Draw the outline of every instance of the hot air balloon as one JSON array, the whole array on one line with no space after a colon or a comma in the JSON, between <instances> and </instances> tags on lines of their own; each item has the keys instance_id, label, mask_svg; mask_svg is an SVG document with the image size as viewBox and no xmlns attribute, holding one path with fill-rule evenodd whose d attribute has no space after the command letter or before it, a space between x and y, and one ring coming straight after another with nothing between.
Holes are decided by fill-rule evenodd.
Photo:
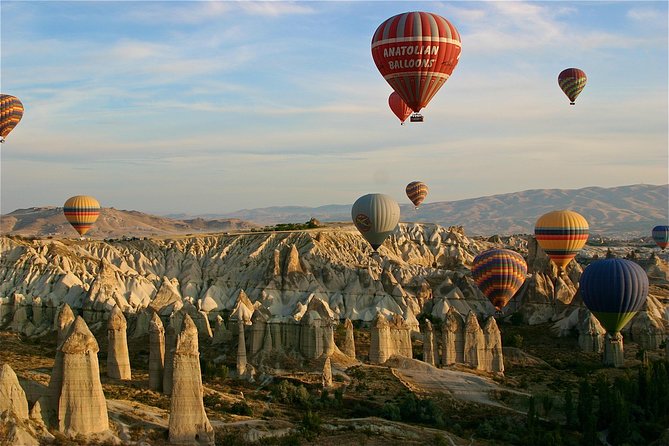
<instances>
[{"instance_id":1,"label":"hot air balloon","mask_svg":"<svg viewBox=\"0 0 669 446\"><path fill-rule=\"evenodd\" d=\"M472 276L478 287L491 302L497 310L501 310L521 287L525 280L527 272L527 265L523 257L519 254L513 251L505 249L491 249L481 253L474 258L472 269Z\"/></svg>"},{"instance_id":2,"label":"hot air balloon","mask_svg":"<svg viewBox=\"0 0 669 446\"><path fill-rule=\"evenodd\" d=\"M657 245L663 250L669 245L669 226L665 225L657 225L652 230L652 236Z\"/></svg>"},{"instance_id":3,"label":"hot air balloon","mask_svg":"<svg viewBox=\"0 0 669 446\"><path fill-rule=\"evenodd\" d=\"M584 217L575 212L567 210L559 210L550 212L540 217L535 224L535 236L538 243L558 268L560 274L566 266L586 243L589 235L589 227L587 222Z\"/></svg>"},{"instance_id":4,"label":"hot air balloon","mask_svg":"<svg viewBox=\"0 0 669 446\"><path fill-rule=\"evenodd\" d=\"M94 197L82 195L78 195L70 198L66 201L63 207L64 214L67 220L81 236L85 235L92 227L98 218L100 211L100 206L98 202Z\"/></svg>"},{"instance_id":5,"label":"hot air balloon","mask_svg":"<svg viewBox=\"0 0 669 446\"><path fill-rule=\"evenodd\" d=\"M396 92L392 92L389 97L388 101L391 109L393 113L397 116L402 125L411 114L413 112Z\"/></svg>"},{"instance_id":6,"label":"hot air balloon","mask_svg":"<svg viewBox=\"0 0 669 446\"><path fill-rule=\"evenodd\" d=\"M610 258L596 261L587 266L580 278L579 287L584 303L610 334L618 333L634 316L643 307L648 293L649 285L647 274L639 265L629 260L624 259Z\"/></svg>"},{"instance_id":7,"label":"hot air balloon","mask_svg":"<svg viewBox=\"0 0 669 446\"><path fill-rule=\"evenodd\" d=\"M587 79L586 75L582 70L575 68L567 68L560 73L558 77L558 84L562 90L570 100L570 105L575 105L575 101L578 96L586 85Z\"/></svg>"},{"instance_id":8,"label":"hot air balloon","mask_svg":"<svg viewBox=\"0 0 669 446\"><path fill-rule=\"evenodd\" d=\"M373 59L382 76L416 114L430 102L432 98L448 79L458 63L461 50L461 42L459 33L451 23L439 15L426 12L408 12L393 16L382 23L374 33L371 43L371 50Z\"/></svg>"},{"instance_id":9,"label":"hot air balloon","mask_svg":"<svg viewBox=\"0 0 669 446\"><path fill-rule=\"evenodd\" d=\"M11 131L17 126L23 115L24 109L23 105L19 99L13 96L4 94L0 94L0 142L4 142L4 140Z\"/></svg>"},{"instance_id":10,"label":"hot air balloon","mask_svg":"<svg viewBox=\"0 0 669 446\"><path fill-rule=\"evenodd\" d=\"M365 195L356 200L352 207L352 218L355 225L362 235L370 244L374 251L376 252L390 234L394 231L398 224L400 216L400 208L396 201L388 195L375 193Z\"/></svg>"},{"instance_id":11,"label":"hot air balloon","mask_svg":"<svg viewBox=\"0 0 669 446\"><path fill-rule=\"evenodd\" d=\"M418 181L413 181L406 186L406 192L407 196L417 209L427 196L428 192L428 188L426 184L422 182Z\"/></svg>"}]
</instances>

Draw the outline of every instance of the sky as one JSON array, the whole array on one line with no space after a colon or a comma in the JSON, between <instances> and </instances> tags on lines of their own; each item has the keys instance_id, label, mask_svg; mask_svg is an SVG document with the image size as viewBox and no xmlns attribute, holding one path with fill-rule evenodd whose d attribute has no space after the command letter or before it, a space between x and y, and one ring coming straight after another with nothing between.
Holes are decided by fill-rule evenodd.
<instances>
[{"instance_id":1,"label":"sky","mask_svg":"<svg viewBox=\"0 0 669 446\"><path fill-rule=\"evenodd\" d=\"M533 189L668 183L668 2L458 1L454 2L354 1L236 2L222 1L1 1L0 91L19 97L25 106L25 116L0 148L0 209L3 213L34 206L61 206L68 197L79 194L94 195L103 206L154 213L221 214L242 209L289 205L312 206L353 203L360 195L380 191L408 204L403 188L412 180L422 180L431 188L426 202L447 201ZM451 77L422 112L426 121L401 126L387 105L391 90L372 61L370 44L375 28L392 15L415 10L437 13L453 23L462 37L462 54ZM570 66L585 70L589 81L573 107L557 85L557 73Z\"/></svg>"}]
</instances>

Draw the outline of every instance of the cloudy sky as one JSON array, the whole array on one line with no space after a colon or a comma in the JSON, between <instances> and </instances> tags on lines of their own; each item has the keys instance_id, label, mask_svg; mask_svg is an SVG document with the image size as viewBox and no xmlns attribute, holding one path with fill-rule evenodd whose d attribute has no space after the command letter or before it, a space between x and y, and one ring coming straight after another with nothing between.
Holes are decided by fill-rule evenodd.
<instances>
[{"instance_id":1,"label":"cloudy sky","mask_svg":"<svg viewBox=\"0 0 669 446\"><path fill-rule=\"evenodd\" d=\"M1 147L1 212L33 206L60 206L70 195L92 194L105 206L156 213L221 213L266 206L348 204L367 192L384 192L405 203L404 186L415 179L430 185L429 201L453 200L539 188L569 188L668 183L668 2L474 2L328 1L324 2L128 1L1 1L1 92L19 97L25 105L25 117ZM450 20L462 35L462 55L452 76L424 111L425 123L401 126L386 104L391 89L378 72L371 57L370 40L377 26L390 16L412 10L432 11ZM572 108L557 85L557 74L566 67L581 67L588 75L588 85Z\"/></svg>"}]
</instances>

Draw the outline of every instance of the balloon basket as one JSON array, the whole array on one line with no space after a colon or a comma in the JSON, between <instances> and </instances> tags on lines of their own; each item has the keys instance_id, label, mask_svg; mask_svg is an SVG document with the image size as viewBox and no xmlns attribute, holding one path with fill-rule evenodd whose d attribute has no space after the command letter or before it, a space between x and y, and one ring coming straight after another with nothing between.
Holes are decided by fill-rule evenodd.
<instances>
[{"instance_id":1,"label":"balloon basket","mask_svg":"<svg viewBox=\"0 0 669 446\"><path fill-rule=\"evenodd\" d=\"M423 122L424 120L423 116L422 115L418 113L415 113L410 116L410 122Z\"/></svg>"}]
</instances>

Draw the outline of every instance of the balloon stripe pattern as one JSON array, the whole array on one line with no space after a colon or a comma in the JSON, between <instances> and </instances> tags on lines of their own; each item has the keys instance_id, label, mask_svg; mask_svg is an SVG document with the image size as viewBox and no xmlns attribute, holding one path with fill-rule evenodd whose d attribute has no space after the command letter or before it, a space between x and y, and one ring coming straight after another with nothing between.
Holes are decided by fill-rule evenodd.
<instances>
[{"instance_id":1,"label":"balloon stripe pattern","mask_svg":"<svg viewBox=\"0 0 669 446\"><path fill-rule=\"evenodd\" d=\"M535 235L537 242L555 264L562 269L567 265L584 246L589 236L589 227L587 221L579 214L575 212L566 210L560 210L547 213L539 218L535 225Z\"/></svg>"},{"instance_id":2,"label":"balloon stripe pattern","mask_svg":"<svg viewBox=\"0 0 669 446\"><path fill-rule=\"evenodd\" d=\"M402 123L411 115L412 111L411 109L397 93L393 91L390 95L388 100L390 108L400 121Z\"/></svg>"},{"instance_id":3,"label":"balloon stripe pattern","mask_svg":"<svg viewBox=\"0 0 669 446\"><path fill-rule=\"evenodd\" d=\"M0 94L0 138L3 139L17 126L23 115L24 109L22 102L17 98L13 96L4 94Z\"/></svg>"},{"instance_id":4,"label":"balloon stripe pattern","mask_svg":"<svg viewBox=\"0 0 669 446\"><path fill-rule=\"evenodd\" d=\"M584 302L587 307L597 318L609 333L619 332L634 316L643 307L647 297L649 286L647 274L638 264L629 260L616 258L595 261L585 269L580 279L579 288Z\"/></svg>"},{"instance_id":5,"label":"balloon stripe pattern","mask_svg":"<svg viewBox=\"0 0 669 446\"><path fill-rule=\"evenodd\" d=\"M459 33L449 21L436 14L424 12L407 12L389 18L378 27L373 36L371 46L372 56L377 67L384 78L413 111L417 112L428 104L432 98L448 79L459 61L461 49L461 41Z\"/></svg>"},{"instance_id":6,"label":"balloon stripe pattern","mask_svg":"<svg viewBox=\"0 0 669 446\"><path fill-rule=\"evenodd\" d=\"M406 192L407 196L417 209L426 197L428 193L428 188L426 184L422 182L418 181L413 181L406 186Z\"/></svg>"},{"instance_id":7,"label":"balloon stripe pattern","mask_svg":"<svg viewBox=\"0 0 669 446\"><path fill-rule=\"evenodd\" d=\"M382 245L385 240L396 228L399 222L400 214L400 208L396 201L390 196L383 194L368 194L361 197L353 204L351 213L354 224L363 236L370 244L375 252Z\"/></svg>"},{"instance_id":8,"label":"balloon stripe pattern","mask_svg":"<svg viewBox=\"0 0 669 446\"><path fill-rule=\"evenodd\" d=\"M79 195L70 198L64 203L63 210L64 214L67 220L81 236L85 235L92 227L99 217L100 210L100 206L97 200L90 196Z\"/></svg>"},{"instance_id":9,"label":"balloon stripe pattern","mask_svg":"<svg viewBox=\"0 0 669 446\"><path fill-rule=\"evenodd\" d=\"M501 310L511 299L524 283L527 272L527 265L523 257L519 254L513 251L505 249L491 249L479 254L474 260L472 268L472 277L479 288L483 293L491 302L497 310Z\"/></svg>"},{"instance_id":10,"label":"balloon stripe pattern","mask_svg":"<svg viewBox=\"0 0 669 446\"><path fill-rule=\"evenodd\" d=\"M655 226L652 230L652 237L655 242L661 249L665 249L669 244L669 226L665 225Z\"/></svg>"},{"instance_id":11,"label":"balloon stripe pattern","mask_svg":"<svg viewBox=\"0 0 669 446\"><path fill-rule=\"evenodd\" d=\"M586 85L587 79L586 75L582 70L575 68L568 68L561 72L558 77L558 84L562 90L570 100L571 105L574 105L576 99Z\"/></svg>"}]
</instances>

